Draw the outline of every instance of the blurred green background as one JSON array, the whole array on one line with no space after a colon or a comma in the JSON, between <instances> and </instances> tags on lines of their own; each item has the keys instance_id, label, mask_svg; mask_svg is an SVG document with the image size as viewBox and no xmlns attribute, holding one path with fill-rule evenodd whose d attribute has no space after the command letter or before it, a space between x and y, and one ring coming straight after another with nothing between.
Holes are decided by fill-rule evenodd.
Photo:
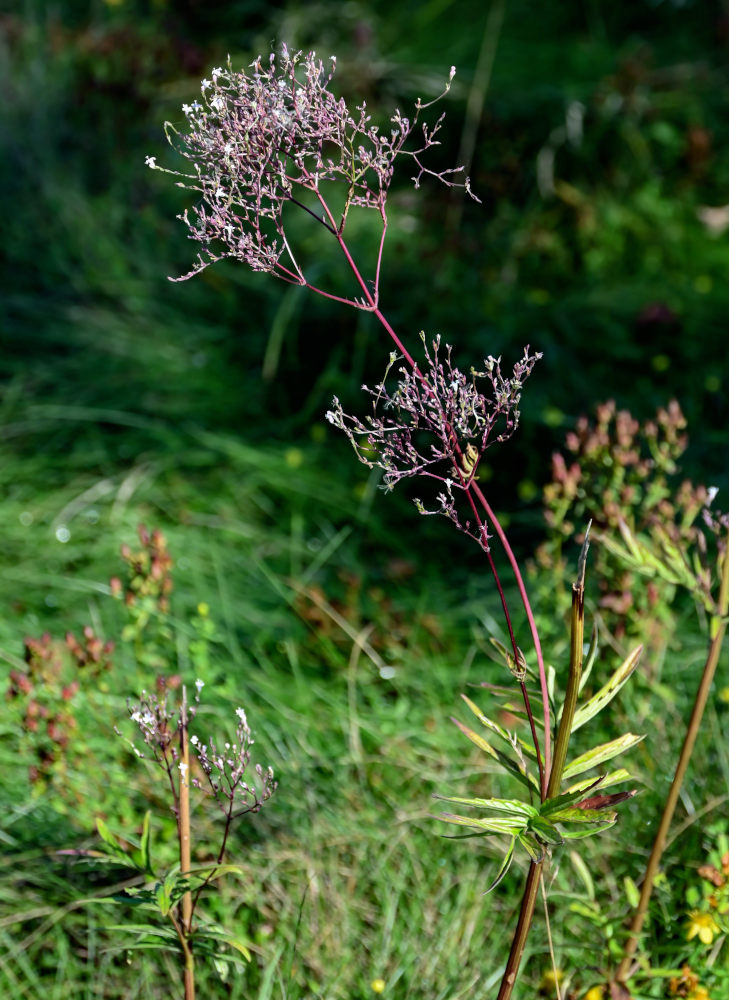
<instances>
[{"instance_id":1,"label":"blurred green background","mask_svg":"<svg viewBox=\"0 0 729 1000\"><path fill-rule=\"evenodd\" d=\"M21 659L23 636L93 626L113 638L107 582L140 521L164 529L176 562L173 614L185 623L204 599L219 625L219 646L208 682L223 705L244 700L283 786L249 840L266 885L259 915L256 891L247 890L248 922L261 947L240 995L261 996L283 982L291 996L369 996L372 978L399 983L397 996L454 998L487 987L467 942L492 934L493 956L504 951L499 905L472 888L480 870L477 852L436 840L427 795L461 768L463 747L446 723L463 683L495 675L482 653L485 634L499 631L498 610L477 552L436 518L416 520L407 488L388 497L322 417L335 392L350 410L363 410L360 384L380 377L390 348L370 318L226 262L181 285L167 280L188 270L195 251L176 218L190 197L144 166L145 155L176 167L161 126L199 93L199 80L229 55L237 68L283 43L339 57L333 91L384 116L439 93L453 63L458 69L434 163L465 162L482 206L431 182L414 192L405 166L393 184L382 290L382 309L411 350L420 330L442 336L465 366L497 354L509 365L527 344L545 353L523 396L521 429L505 449L489 452L485 486L525 557L544 536L540 490L550 476L550 456L579 415L611 397L642 420L676 397L688 418L691 445L683 468L698 480L728 488L729 136L729 5L719 2L561 2L425 0L264 3L260 0L28 0L0 5L0 215L3 227L0 377L0 647L9 666ZM57 870L49 849L92 834L96 801L73 806L53 781L40 793L25 780L28 749L9 720L2 730L6 843L15 873L24 857L23 879L6 883L4 987L13 996L169 995L148 964L133 968L91 947L86 912L66 937L60 913L77 873ZM145 677L129 656L109 683L108 699L82 730L90 767L116 768L107 733ZM334 946L301 901L305 885L342 881L342 949ZM22 964L29 947L44 948L64 950L68 985ZM682 674L701 654L699 637L660 693L671 702L665 732L682 712ZM379 660L359 669L359 708L353 713L352 635L365 628ZM649 715L655 671L630 707L635 727ZM727 765L722 756L712 785L705 795L726 795ZM428 925L431 955L416 957L418 928ZM317 275L327 285L343 282L324 256ZM317 607L313 595L345 619L349 633ZM548 585L536 599L549 634ZM626 829L642 829L639 812L627 810ZM393 888L387 865L410 872ZM324 891L311 904L337 913ZM12 913L42 911L17 927Z\"/></svg>"}]
</instances>

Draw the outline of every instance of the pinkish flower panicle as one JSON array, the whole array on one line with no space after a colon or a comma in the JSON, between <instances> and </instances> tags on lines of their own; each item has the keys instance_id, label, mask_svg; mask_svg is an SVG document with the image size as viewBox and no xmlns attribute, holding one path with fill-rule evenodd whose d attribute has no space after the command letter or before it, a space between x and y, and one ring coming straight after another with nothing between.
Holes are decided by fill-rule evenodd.
<instances>
[{"instance_id":1,"label":"pinkish flower panicle","mask_svg":"<svg viewBox=\"0 0 729 1000\"><path fill-rule=\"evenodd\" d=\"M404 366L399 369L400 380L391 392L386 385L387 375L399 357L393 352L383 380L373 388L362 387L373 399L372 413L363 420L346 414L336 396L326 419L347 435L359 459L370 468L377 467L383 469L385 489L391 489L402 479L417 476L429 477L441 483L444 489L437 494L438 510L428 510L420 500L414 501L421 514L442 513L461 530L473 535L469 521L462 524L457 508L455 491L465 491L472 483L484 452L493 442L505 442L516 430L519 420L519 404L523 385L541 355L525 349L523 358L514 365L511 376L503 376L499 359L488 357L481 372L473 368L467 376L452 363L450 346L446 345L444 358L440 356L440 337L435 338L430 351L422 334L426 362L422 370ZM486 548L487 537L482 524L474 536ZM487 384L484 390L479 383L485 379Z\"/></svg>"},{"instance_id":2,"label":"pinkish flower panicle","mask_svg":"<svg viewBox=\"0 0 729 1000\"><path fill-rule=\"evenodd\" d=\"M423 175L431 174L450 186L460 168L436 172L424 166L420 155L434 144L443 116L431 127L424 123L420 148L404 150L422 109L431 106L418 101L412 121L396 110L388 132L372 124L364 103L352 111L329 90L335 67L334 56L328 69L314 52L291 54L284 45L278 57L272 53L265 62L259 56L246 71L236 72L229 63L212 71L210 79L202 80L201 99L183 106L187 127L165 123L168 140L190 164L190 172L171 171L158 165L155 157L146 157L147 166L181 178L178 185L198 193L198 202L181 215L191 238L204 245L192 270L177 281L187 279L220 259L233 258L293 283L308 284L285 233L284 206L295 204L334 234L342 234L350 206L378 210L385 225L385 202L398 155L410 156L417 170L413 178L417 188ZM344 207L338 222L321 195L321 188L331 182L344 192ZM442 96L449 90L454 73L453 69ZM468 178L462 184L470 191Z\"/></svg>"}]
</instances>

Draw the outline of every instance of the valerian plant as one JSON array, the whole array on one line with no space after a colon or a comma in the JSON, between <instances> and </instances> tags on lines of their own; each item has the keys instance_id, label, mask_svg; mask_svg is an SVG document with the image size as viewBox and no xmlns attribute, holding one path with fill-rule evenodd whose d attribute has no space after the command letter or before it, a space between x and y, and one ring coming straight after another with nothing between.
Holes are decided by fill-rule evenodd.
<instances>
[{"instance_id":1,"label":"valerian plant","mask_svg":"<svg viewBox=\"0 0 729 1000\"><path fill-rule=\"evenodd\" d=\"M532 918L544 860L570 831L594 832L615 822L610 808L627 793L603 794L603 789L628 776L620 772L605 773L562 787L562 783L606 762L638 740L631 733L566 764L570 733L607 703L632 672L641 652L632 653L600 694L577 709L583 662L584 558L574 587L570 659L561 711L553 701L539 635L518 560L478 478L478 466L487 447L507 440L517 428L522 388L540 355L528 350L505 376L499 359L490 357L465 373L451 362L451 348L421 335L425 361L417 362L380 308L380 279L388 223L387 198L398 159L408 161L416 188L428 176L474 195L459 168L435 171L428 167L424 156L436 143L443 116L430 125L422 113L447 94L456 70L452 68L442 94L431 102L417 101L411 118L395 110L388 131L373 125L364 103L353 111L331 91L335 60L328 67L312 53L292 53L284 47L279 55L256 59L245 72L218 66L202 84L201 99L182 107L187 124L165 126L169 142L190 165L184 172L165 168L148 156L148 166L176 177L178 185L196 194L195 204L180 215L190 238L203 246L185 280L226 257L373 315L395 346L387 368L397 370L397 386L388 387L387 376L373 389L364 388L373 397L373 413L364 419L346 415L336 398L328 417L347 434L362 462L383 468L386 489L407 477L420 476L435 486L435 501L416 501L421 514L440 512L476 542L484 554L501 601L509 642L505 655L519 689L531 740L521 741L477 713L483 724L509 745L508 753L493 749L486 739L461 726L467 737L506 766L523 783L524 799L504 805L502 800L468 801L469 805L502 814L503 820L463 820L479 832L504 832L511 838L507 863L517 841L525 847L531 860L518 922L498 996L502 1000L511 996ZM294 210L334 241L355 285L347 297L313 284L301 260L289 223ZM511 613L491 547L497 537L514 577L527 620L535 667L517 644ZM352 212L362 210L379 216L379 239L375 258L366 269L357 260L346 229ZM529 670L538 680L538 692L529 689ZM533 699L541 700L541 712L533 711Z\"/></svg>"},{"instance_id":2,"label":"valerian plant","mask_svg":"<svg viewBox=\"0 0 729 1000\"><path fill-rule=\"evenodd\" d=\"M260 810L277 788L271 767L253 766L255 777L249 775L253 739L244 709L237 708L235 736L229 741L189 733L204 682L197 681L194 703L189 706L184 685L179 702L174 704L169 690L162 684L162 694L143 692L139 701L129 705L129 716L141 736L142 749L134 738L125 737L137 758L150 760L164 770L178 833L178 861L167 869L160 869L153 857L151 813L145 814L140 841L115 835L100 818L96 825L104 846L97 850L62 852L80 855L92 861L127 868L140 877L142 885L129 887L114 900L162 918L162 922L123 923L118 929L133 937L125 943L126 950L155 948L180 952L182 960L185 1000L195 1000L195 959L205 958L225 963L251 959L246 941L199 912L200 897L212 882L228 874L244 875L242 867L224 861L233 819ZM223 816L223 825L213 861L192 865L191 795L215 801Z\"/></svg>"}]
</instances>

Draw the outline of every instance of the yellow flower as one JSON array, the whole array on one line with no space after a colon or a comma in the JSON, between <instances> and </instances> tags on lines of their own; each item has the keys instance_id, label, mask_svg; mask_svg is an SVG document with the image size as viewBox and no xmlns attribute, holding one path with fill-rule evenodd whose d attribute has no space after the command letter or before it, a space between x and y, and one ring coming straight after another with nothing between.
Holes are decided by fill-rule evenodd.
<instances>
[{"instance_id":1,"label":"yellow flower","mask_svg":"<svg viewBox=\"0 0 729 1000\"><path fill-rule=\"evenodd\" d=\"M720 929L713 917L710 913L703 912L696 910L691 910L688 915L688 921L686 925L686 937L689 941L698 936L701 942L706 945L710 945Z\"/></svg>"},{"instance_id":2,"label":"yellow flower","mask_svg":"<svg viewBox=\"0 0 729 1000\"><path fill-rule=\"evenodd\" d=\"M711 997L706 987L699 985L688 995L688 1000L711 1000Z\"/></svg>"},{"instance_id":3,"label":"yellow flower","mask_svg":"<svg viewBox=\"0 0 729 1000\"><path fill-rule=\"evenodd\" d=\"M380 978L377 978L372 981L370 985L373 992L377 994L383 993L386 985L384 980Z\"/></svg>"},{"instance_id":4,"label":"yellow flower","mask_svg":"<svg viewBox=\"0 0 729 1000\"><path fill-rule=\"evenodd\" d=\"M602 985L596 985L589 989L582 999L584 1000L604 1000L604 989Z\"/></svg>"}]
</instances>

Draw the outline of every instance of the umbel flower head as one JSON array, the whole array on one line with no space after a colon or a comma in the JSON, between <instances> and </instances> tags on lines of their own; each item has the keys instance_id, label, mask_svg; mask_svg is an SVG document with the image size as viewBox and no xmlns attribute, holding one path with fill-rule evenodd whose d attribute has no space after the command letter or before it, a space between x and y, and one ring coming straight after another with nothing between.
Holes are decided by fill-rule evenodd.
<instances>
[{"instance_id":1,"label":"umbel flower head","mask_svg":"<svg viewBox=\"0 0 729 1000\"><path fill-rule=\"evenodd\" d=\"M279 57L272 53L265 62L259 55L246 72L233 71L231 64L213 69L210 79L203 79L201 100L182 106L188 126L181 130L169 122L164 125L169 142L191 163L191 174L159 167L155 157L146 157L148 166L182 178L178 185L200 193L198 203L180 216L188 227L190 237L204 245L194 268L180 280L187 279L217 260L230 257L243 261L256 271L266 271L292 283L307 284L286 237L283 218L284 206L293 202L332 232L342 234L351 205L378 210L384 216L386 198L396 159L402 153L414 162L416 187L424 174L431 174L449 185L460 168L435 173L422 164L420 155L434 143L442 117L431 127L423 125L420 149L405 150L403 146L415 127L421 110L430 105L417 102L412 121L396 110L387 133L372 124L364 103L353 112L329 90L337 61L332 56L327 67L313 52L291 54L284 44ZM336 221L319 191L325 182L335 182L345 197L341 217ZM452 67L445 94L456 71Z\"/></svg>"}]
</instances>

